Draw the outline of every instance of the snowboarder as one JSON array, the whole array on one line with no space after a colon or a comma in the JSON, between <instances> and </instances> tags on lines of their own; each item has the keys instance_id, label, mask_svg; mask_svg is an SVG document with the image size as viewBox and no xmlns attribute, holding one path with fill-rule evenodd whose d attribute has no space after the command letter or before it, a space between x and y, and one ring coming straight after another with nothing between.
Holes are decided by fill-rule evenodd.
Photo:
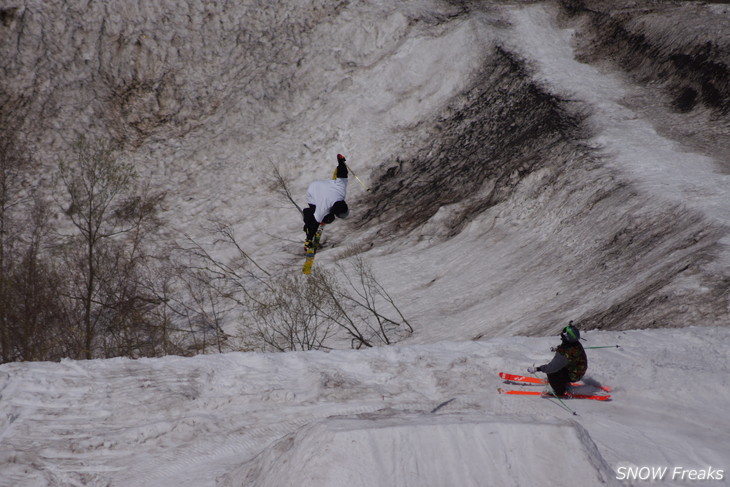
<instances>
[{"instance_id":1,"label":"snowboarder","mask_svg":"<svg viewBox=\"0 0 730 487\"><path fill-rule=\"evenodd\" d=\"M582 379L587 369L587 357L584 349L580 341L580 333L577 327L571 322L561 331L560 336L562 341L561 345L554 349L555 355L549 363L536 367L528 367L528 373L542 372L547 374L548 381L556 396L565 396L567 391L568 384Z\"/></svg>"},{"instance_id":2,"label":"snowboarder","mask_svg":"<svg viewBox=\"0 0 730 487\"><path fill-rule=\"evenodd\" d=\"M318 180L311 183L308 188L307 195L307 202L309 206L303 210L304 230L306 234L305 249L310 248L320 225L332 223L336 217L345 219L349 214L349 209L345 201L348 178L348 171L345 157L339 153L337 157L338 165L333 178L329 180Z\"/></svg>"}]
</instances>

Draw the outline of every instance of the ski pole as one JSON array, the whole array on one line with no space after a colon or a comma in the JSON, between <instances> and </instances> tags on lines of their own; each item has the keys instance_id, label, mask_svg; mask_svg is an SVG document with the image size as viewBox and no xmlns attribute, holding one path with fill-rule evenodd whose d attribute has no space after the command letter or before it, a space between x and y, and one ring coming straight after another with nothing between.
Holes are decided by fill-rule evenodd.
<instances>
[{"instance_id":1,"label":"ski pole","mask_svg":"<svg viewBox=\"0 0 730 487\"><path fill-rule=\"evenodd\" d=\"M613 345L611 346L600 346L586 347L583 348L587 349L593 349L612 348L621 348L620 345Z\"/></svg>"},{"instance_id":2,"label":"ski pole","mask_svg":"<svg viewBox=\"0 0 730 487\"><path fill-rule=\"evenodd\" d=\"M564 403L562 399L552 390L552 387L548 386L548 389L552 395L553 396L559 401L561 406L565 409L570 412L575 416L578 416L577 412L572 409ZM531 373L534 377L538 378L535 373Z\"/></svg>"},{"instance_id":3,"label":"ski pole","mask_svg":"<svg viewBox=\"0 0 730 487\"><path fill-rule=\"evenodd\" d=\"M367 192L370 192L370 188L369 188L366 186L364 184L360 179L345 162L345 165L355 178L362 186Z\"/></svg>"},{"instance_id":4,"label":"ski pole","mask_svg":"<svg viewBox=\"0 0 730 487\"><path fill-rule=\"evenodd\" d=\"M551 394L560 402L563 408L570 412L575 416L578 416L577 412L573 410L564 403L563 401L554 391L550 390Z\"/></svg>"}]
</instances>

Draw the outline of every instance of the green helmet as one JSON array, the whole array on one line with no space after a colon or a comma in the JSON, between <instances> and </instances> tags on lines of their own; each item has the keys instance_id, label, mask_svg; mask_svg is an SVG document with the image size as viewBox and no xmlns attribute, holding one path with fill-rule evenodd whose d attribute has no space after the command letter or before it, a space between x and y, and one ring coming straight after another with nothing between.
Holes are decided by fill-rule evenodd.
<instances>
[{"instance_id":1,"label":"green helmet","mask_svg":"<svg viewBox=\"0 0 730 487\"><path fill-rule=\"evenodd\" d=\"M570 343L578 342L580 338L580 333L578 327L574 326L572 321L563 329L560 334L562 341Z\"/></svg>"}]
</instances>

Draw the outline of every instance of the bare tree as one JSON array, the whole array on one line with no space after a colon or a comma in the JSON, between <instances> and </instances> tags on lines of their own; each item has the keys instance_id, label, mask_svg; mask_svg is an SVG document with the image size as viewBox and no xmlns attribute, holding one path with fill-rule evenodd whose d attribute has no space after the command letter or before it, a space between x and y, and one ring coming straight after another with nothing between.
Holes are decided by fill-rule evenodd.
<instances>
[{"instance_id":1,"label":"bare tree","mask_svg":"<svg viewBox=\"0 0 730 487\"><path fill-rule=\"evenodd\" d=\"M340 318L341 310L326 291L327 287L319 284L326 278L323 274L315 281L299 275L291 276L285 275L272 280L267 288L257 293L247 325L242 327L241 331L258 344L257 348L274 351L289 351L323 349L331 348L326 344L336 332L335 322L332 317Z\"/></svg>"},{"instance_id":2,"label":"bare tree","mask_svg":"<svg viewBox=\"0 0 730 487\"><path fill-rule=\"evenodd\" d=\"M252 259L235 240L232 229L220 223L212 233L216 236L212 245L236 249L237 257L226 263L217 258L212 251L190 238L181 249L190 260L187 273L198 285L208 289L207 300L195 299L198 305L195 316L209 316L215 305L220 309L224 309L230 320L236 313L240 322L237 338L245 349L280 351L323 349L331 348L338 340L349 340L353 348L392 344L411 334L413 329L382 284L377 280L371 268L364 259L357 257L351 259L351 264L337 266L334 271L321 269L309 276L298 274L276 274L266 271ZM201 289L191 289L191 295L196 295ZM215 294L222 300L213 300ZM208 311L201 309L205 303Z\"/></svg>"},{"instance_id":3,"label":"bare tree","mask_svg":"<svg viewBox=\"0 0 730 487\"><path fill-rule=\"evenodd\" d=\"M178 304L180 284L182 281L180 277L181 271L172 264L167 257L163 259L156 259L146 262L145 269L140 283L146 295L153 297L158 304L150 309L146 314L148 322L147 332L150 342L154 347L145 355L193 355L203 351L189 345L195 341L189 330L181 328L176 324L181 321Z\"/></svg>"},{"instance_id":4,"label":"bare tree","mask_svg":"<svg viewBox=\"0 0 730 487\"><path fill-rule=\"evenodd\" d=\"M154 220L156 209L164 196L137 192L135 185L138 176L132 165L119 161L117 148L112 141L100 139L87 139L80 137L74 145L73 160L60 162L59 180L66 191L67 214L77 233L68 237L65 256L71 273L76 276L67 296L78 305L81 339L81 355L88 359L93 358L96 344L107 349L105 355L114 355L119 353L108 349L108 342L95 344L98 333L104 331L113 334L135 325L128 321L148 298L140 294L135 273L145 256L142 243Z\"/></svg>"},{"instance_id":5,"label":"bare tree","mask_svg":"<svg viewBox=\"0 0 730 487\"><path fill-rule=\"evenodd\" d=\"M412 334L413 328L396 305L394 300L377 279L367 261L358 256L347 264L338 264L336 274L320 270L308 285L321 287L321 295L325 298L317 300L312 300L310 304L337 326L350 339L352 348L372 347L378 345L388 345L399 341ZM333 305L335 312L331 311Z\"/></svg>"},{"instance_id":6,"label":"bare tree","mask_svg":"<svg viewBox=\"0 0 730 487\"><path fill-rule=\"evenodd\" d=\"M22 117L17 117L21 100L12 100L2 92L2 97L6 102L0 111L0 359L4 362L13 360L16 354L12 351L16 342L17 320L11 315L15 300L13 282L15 275L18 271L18 262L23 251L19 248L23 231L21 207L28 198L28 191L23 184L23 179L28 174L32 160L24 149L21 137Z\"/></svg>"},{"instance_id":7,"label":"bare tree","mask_svg":"<svg viewBox=\"0 0 730 487\"><path fill-rule=\"evenodd\" d=\"M376 278L371 265L361 256L356 256L348 263L339 265L340 270L339 274L347 284L344 291L333 290L338 300L344 302L352 311L349 321L354 323L356 319L360 321L371 337L380 343L389 344L399 341L413 333L413 328L396 304L394 299Z\"/></svg>"},{"instance_id":8,"label":"bare tree","mask_svg":"<svg viewBox=\"0 0 730 487\"><path fill-rule=\"evenodd\" d=\"M293 206L297 208L301 214L302 210L294 199L289 188L289 183L287 179L283 174L280 169L275 163L271 162L272 168L272 172L269 181L269 186L274 192L278 194L286 201L290 202Z\"/></svg>"},{"instance_id":9,"label":"bare tree","mask_svg":"<svg viewBox=\"0 0 730 487\"><path fill-rule=\"evenodd\" d=\"M29 210L22 226L15 229L21 232L6 257L1 297L0 312L3 322L3 361L46 360L58 359L64 356L65 346L58 295L59 279L50 261L44 252L44 248L50 228L48 221L50 214L47 203L35 198L35 204Z\"/></svg>"},{"instance_id":10,"label":"bare tree","mask_svg":"<svg viewBox=\"0 0 730 487\"><path fill-rule=\"evenodd\" d=\"M252 303L250 317L242 328L242 332L251 334L265 349L281 351L322 349L331 348L336 340L348 339L353 348L370 347L395 343L412 334L413 329L396 305L394 300L375 277L371 268L363 258L357 258L349 265L338 265L335 271L320 270L309 276L297 275L286 275L271 279L267 288L256 294Z\"/></svg>"},{"instance_id":11,"label":"bare tree","mask_svg":"<svg viewBox=\"0 0 730 487\"><path fill-rule=\"evenodd\" d=\"M34 163L23 129L25 101L0 92L3 103L0 115L0 361L8 361L57 359L64 356L67 344L62 319L63 314L57 290L60 286L60 280L47 250L51 229L51 213L49 205L41 196L43 192L35 174L38 164Z\"/></svg>"},{"instance_id":12,"label":"bare tree","mask_svg":"<svg viewBox=\"0 0 730 487\"><path fill-rule=\"evenodd\" d=\"M266 288L271 275L256 262L237 242L229 225L219 222L213 222L213 226L205 230L213 237L213 241L205 245L186 235L183 243L179 244L176 250L179 283L181 291L170 303L170 307L179 322L185 323L192 347L199 352L204 352L212 347L216 350L248 348L247 346L237 347L228 342L230 337L223 329L223 324L232 314L249 312L255 300L251 294L251 289L262 287ZM214 255L219 249L234 250L236 255L229 261L225 262Z\"/></svg>"},{"instance_id":13,"label":"bare tree","mask_svg":"<svg viewBox=\"0 0 730 487\"><path fill-rule=\"evenodd\" d=\"M15 340L15 355L12 360L50 360L63 358L66 348L64 342L64 333L57 292L60 283L60 279L44 250L47 241L49 237L51 212L48 203L36 197L34 205L30 210L22 252L17 255L18 261L12 276L13 301L8 308L13 314L16 329Z\"/></svg>"}]
</instances>

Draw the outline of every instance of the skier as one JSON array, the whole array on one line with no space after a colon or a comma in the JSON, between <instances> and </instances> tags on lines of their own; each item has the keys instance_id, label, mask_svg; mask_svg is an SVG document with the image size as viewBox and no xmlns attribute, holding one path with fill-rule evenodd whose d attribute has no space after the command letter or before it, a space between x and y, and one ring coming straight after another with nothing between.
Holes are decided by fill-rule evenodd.
<instances>
[{"instance_id":1,"label":"skier","mask_svg":"<svg viewBox=\"0 0 730 487\"><path fill-rule=\"evenodd\" d=\"M587 369L587 357L584 349L580 342L580 333L577 327L571 322L561 331L560 336L562 341L561 345L554 349L555 355L549 363L536 367L528 367L528 373L542 372L546 373L549 383L552 388L555 395L560 396L565 396L567 391L568 383L581 380Z\"/></svg>"},{"instance_id":2,"label":"skier","mask_svg":"<svg viewBox=\"0 0 730 487\"><path fill-rule=\"evenodd\" d=\"M349 210L345 200L348 179L348 173L345 156L337 154L338 165L332 180L318 180L311 183L308 188L307 195L307 202L309 206L303 210L304 230L306 234L305 249L311 248L314 237L320 225L332 223L336 217L344 219L349 215Z\"/></svg>"}]
</instances>

